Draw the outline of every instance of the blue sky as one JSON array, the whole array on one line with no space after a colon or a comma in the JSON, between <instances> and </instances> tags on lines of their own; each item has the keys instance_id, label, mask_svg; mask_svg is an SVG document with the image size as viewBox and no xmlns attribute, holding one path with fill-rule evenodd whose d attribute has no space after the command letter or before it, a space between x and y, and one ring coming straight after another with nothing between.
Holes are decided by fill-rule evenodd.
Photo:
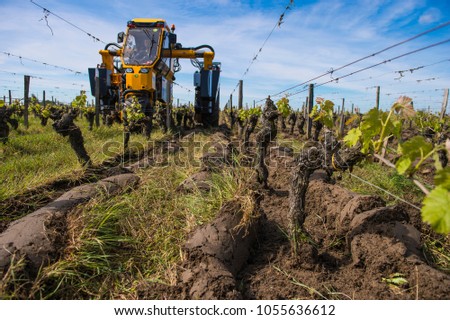
<instances>
[{"instance_id":1,"label":"blue sky","mask_svg":"<svg viewBox=\"0 0 450 320\"><path fill-rule=\"evenodd\" d=\"M302 1L296 0L284 18L284 23L274 31L244 78L244 104L252 105L254 100L258 101L317 76L418 34L450 20L450 0L412 0ZM222 62L221 89L222 107L290 1L243 1L221 0L161 1L114 0L104 1L35 0L35 2L75 24L105 42L114 42L118 32L125 30L126 22L134 17L159 17L176 26L178 41L187 47L208 44L215 48L216 60ZM450 42L416 53L316 88L315 95L325 97L340 105L343 97L347 108L352 104L366 110L375 104L375 86L381 86L381 106L386 109L401 94L412 96L417 108L430 108L435 112L442 105L443 89L450 87ZM7 52L83 72L101 61L98 51L104 47L104 43L96 42L85 34L52 15L47 17L49 28L46 23L43 11L28 0L0 0L1 13L0 30L1 52ZM35 76L31 81L31 92L41 97L42 90L62 101L70 102L82 88L90 90L87 75L80 75L0 53L0 96L7 95L8 89L13 90L13 96L23 96L23 73ZM434 32L333 73L334 78L339 77L400 55L450 38L450 25ZM184 87L174 86L174 98L183 103L193 100L192 84L192 75L195 70L188 60L181 60L182 68L175 81ZM306 91L290 96L292 106L299 109L306 96ZM313 81L318 84L331 80L330 74ZM422 66L426 67L399 75L397 71L413 69ZM287 92L291 94L303 90L301 86ZM237 102L237 91L233 100Z\"/></svg>"}]
</instances>

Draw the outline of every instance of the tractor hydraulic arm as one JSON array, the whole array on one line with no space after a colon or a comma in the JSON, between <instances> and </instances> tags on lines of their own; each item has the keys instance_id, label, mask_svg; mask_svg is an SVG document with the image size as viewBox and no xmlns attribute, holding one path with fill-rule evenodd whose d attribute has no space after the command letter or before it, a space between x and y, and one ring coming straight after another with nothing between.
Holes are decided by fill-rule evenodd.
<instances>
[{"instance_id":1,"label":"tractor hydraulic arm","mask_svg":"<svg viewBox=\"0 0 450 320\"><path fill-rule=\"evenodd\" d=\"M211 47L207 46L200 46L202 47L191 48L171 49L173 50L167 49L163 50L163 57L170 58L177 58L188 59L203 58L204 62L204 70L208 70L212 69L213 61L215 54ZM199 51L199 49L204 47L208 48L212 51Z\"/></svg>"}]
</instances>

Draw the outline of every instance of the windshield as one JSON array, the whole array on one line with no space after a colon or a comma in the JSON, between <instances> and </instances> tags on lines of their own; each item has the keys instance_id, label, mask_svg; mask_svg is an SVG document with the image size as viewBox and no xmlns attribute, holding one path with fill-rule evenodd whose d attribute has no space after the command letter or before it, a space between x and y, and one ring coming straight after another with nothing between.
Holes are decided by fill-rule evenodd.
<instances>
[{"instance_id":1,"label":"windshield","mask_svg":"<svg viewBox=\"0 0 450 320\"><path fill-rule=\"evenodd\" d=\"M155 62L158 57L160 40L161 30L160 28L129 28L123 55L124 63L128 65L151 65Z\"/></svg>"}]
</instances>

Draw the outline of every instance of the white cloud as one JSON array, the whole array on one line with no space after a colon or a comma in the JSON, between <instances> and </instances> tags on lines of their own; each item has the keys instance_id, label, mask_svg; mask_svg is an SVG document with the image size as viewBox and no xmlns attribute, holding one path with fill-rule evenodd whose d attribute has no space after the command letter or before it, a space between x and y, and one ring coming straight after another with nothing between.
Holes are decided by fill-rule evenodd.
<instances>
[{"instance_id":1,"label":"white cloud","mask_svg":"<svg viewBox=\"0 0 450 320\"><path fill-rule=\"evenodd\" d=\"M422 24L430 24L438 21L441 19L442 15L440 10L436 8L428 8L419 18L419 23Z\"/></svg>"}]
</instances>

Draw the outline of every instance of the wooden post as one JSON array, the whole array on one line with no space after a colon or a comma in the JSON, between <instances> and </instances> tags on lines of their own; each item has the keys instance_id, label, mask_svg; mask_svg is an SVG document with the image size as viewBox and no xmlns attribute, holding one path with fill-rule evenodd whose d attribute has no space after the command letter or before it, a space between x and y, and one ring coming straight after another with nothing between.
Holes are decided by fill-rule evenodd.
<instances>
[{"instance_id":1,"label":"wooden post","mask_svg":"<svg viewBox=\"0 0 450 320\"><path fill-rule=\"evenodd\" d=\"M442 120L444 118L446 111L446 110L448 103L449 90L448 88L444 90L444 97L441 110L440 116L440 120Z\"/></svg>"},{"instance_id":2,"label":"wooden post","mask_svg":"<svg viewBox=\"0 0 450 320\"><path fill-rule=\"evenodd\" d=\"M339 136L342 137L344 136L345 120L344 108L345 102L345 98L342 98L342 107L340 117L340 121Z\"/></svg>"},{"instance_id":3,"label":"wooden post","mask_svg":"<svg viewBox=\"0 0 450 320\"><path fill-rule=\"evenodd\" d=\"M308 115L307 109L308 110L309 103L309 99L310 98L306 97L303 111L303 115L306 120Z\"/></svg>"},{"instance_id":4,"label":"wooden post","mask_svg":"<svg viewBox=\"0 0 450 320\"><path fill-rule=\"evenodd\" d=\"M44 89L43 91L43 103L42 101L43 105L43 108L45 108L46 104L46 100L45 102L46 98L46 93Z\"/></svg>"},{"instance_id":5,"label":"wooden post","mask_svg":"<svg viewBox=\"0 0 450 320\"><path fill-rule=\"evenodd\" d=\"M309 116L313 108L314 92L314 84L309 84L308 106L307 109L307 139L311 139L312 131L312 120Z\"/></svg>"},{"instance_id":6,"label":"wooden post","mask_svg":"<svg viewBox=\"0 0 450 320\"><path fill-rule=\"evenodd\" d=\"M230 107L230 111L234 110L233 109L233 105L232 100L233 102L233 98L232 94L230 94L229 103Z\"/></svg>"},{"instance_id":7,"label":"wooden post","mask_svg":"<svg viewBox=\"0 0 450 320\"><path fill-rule=\"evenodd\" d=\"M28 117L29 101L29 90L30 80L30 76L26 75L24 77L24 124L26 129L30 128L29 127Z\"/></svg>"},{"instance_id":8,"label":"wooden post","mask_svg":"<svg viewBox=\"0 0 450 320\"><path fill-rule=\"evenodd\" d=\"M97 68L96 72L95 81L95 119L96 127L98 128L100 125L100 83L99 72Z\"/></svg>"},{"instance_id":9,"label":"wooden post","mask_svg":"<svg viewBox=\"0 0 450 320\"><path fill-rule=\"evenodd\" d=\"M238 100L238 109L242 109L243 107L243 80L239 80L239 89L238 93L239 91Z\"/></svg>"},{"instance_id":10,"label":"wooden post","mask_svg":"<svg viewBox=\"0 0 450 320\"><path fill-rule=\"evenodd\" d=\"M8 90L9 94L9 105L13 104L12 103L12 94L11 90Z\"/></svg>"},{"instance_id":11,"label":"wooden post","mask_svg":"<svg viewBox=\"0 0 450 320\"><path fill-rule=\"evenodd\" d=\"M179 98L177 98L177 109L179 106Z\"/></svg>"},{"instance_id":12,"label":"wooden post","mask_svg":"<svg viewBox=\"0 0 450 320\"><path fill-rule=\"evenodd\" d=\"M376 89L377 89L376 96L376 109L379 110L380 98L380 86L377 86Z\"/></svg>"},{"instance_id":13,"label":"wooden post","mask_svg":"<svg viewBox=\"0 0 450 320\"><path fill-rule=\"evenodd\" d=\"M257 101L253 100L253 108L256 108L256 102Z\"/></svg>"},{"instance_id":14,"label":"wooden post","mask_svg":"<svg viewBox=\"0 0 450 320\"><path fill-rule=\"evenodd\" d=\"M352 115L354 112L354 103L352 103L351 112Z\"/></svg>"}]
</instances>

